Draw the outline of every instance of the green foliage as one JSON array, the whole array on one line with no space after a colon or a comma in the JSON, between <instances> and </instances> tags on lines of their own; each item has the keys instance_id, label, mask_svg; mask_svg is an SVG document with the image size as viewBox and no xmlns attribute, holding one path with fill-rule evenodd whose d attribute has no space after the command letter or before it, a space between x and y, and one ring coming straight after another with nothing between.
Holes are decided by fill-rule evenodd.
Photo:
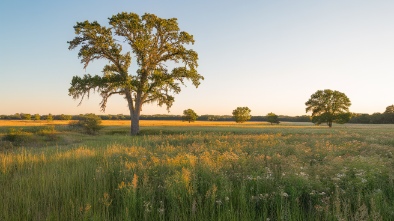
<instances>
[{"instance_id":1,"label":"green foliage","mask_svg":"<svg viewBox=\"0 0 394 221\"><path fill-rule=\"evenodd\" d=\"M33 133L24 131L21 129L17 129L11 128L9 131L3 138L4 141L8 141L11 142L16 145L20 145L29 142L35 142L35 140L33 136Z\"/></svg>"},{"instance_id":2,"label":"green foliage","mask_svg":"<svg viewBox=\"0 0 394 221\"><path fill-rule=\"evenodd\" d=\"M183 111L183 115L182 117L183 121L193 122L198 118L198 115L193 111L195 110L189 109Z\"/></svg>"},{"instance_id":3,"label":"green foliage","mask_svg":"<svg viewBox=\"0 0 394 221\"><path fill-rule=\"evenodd\" d=\"M185 80L190 80L197 88L203 78L197 71L198 54L194 50L184 47L194 43L193 36L179 29L177 19L173 18L167 19L160 18L153 14L146 13L141 17L134 13L127 13L123 12L109 18L109 27L102 26L96 21L92 22L86 21L77 23L74 27L76 36L73 40L68 42L70 50L80 47L78 55L85 68L94 60L101 59L109 62L103 69L103 76L86 74L82 77L74 76L69 89L69 95L81 102L85 96L89 97L91 91L98 91L102 97L101 108L104 112L108 98L116 93L123 96L127 101L131 116L132 128L131 134L137 134L139 130L139 117L143 104L155 102L160 106L165 105L169 111L174 101L174 94L178 94ZM128 73L133 53L139 67L135 74ZM131 47L131 52L124 52L120 41L114 39L120 39ZM181 65L174 67L177 62ZM174 68L169 70L169 66ZM167 65L169 61L171 65Z\"/></svg>"},{"instance_id":4,"label":"green foliage","mask_svg":"<svg viewBox=\"0 0 394 221\"><path fill-rule=\"evenodd\" d=\"M21 120L22 118L21 119L21 114L17 113L15 113L15 114L10 116L10 119L17 120Z\"/></svg>"},{"instance_id":5,"label":"green foliage","mask_svg":"<svg viewBox=\"0 0 394 221\"><path fill-rule=\"evenodd\" d=\"M327 89L325 90L319 90L310 96L312 97L305 103L306 107L307 105L306 112L312 111L312 122L318 125L322 123L327 123L328 127L332 127L332 123L334 122L342 124L348 122L350 119L351 115L349 112L349 107L351 103L348 97L344 93Z\"/></svg>"},{"instance_id":6,"label":"green foliage","mask_svg":"<svg viewBox=\"0 0 394 221\"><path fill-rule=\"evenodd\" d=\"M331 130L297 124L274 127L259 124L242 126L227 127L148 127L156 132L136 137L128 137L121 133L103 134L94 138L68 132L60 134L76 142L62 146L43 146L39 148L22 148L0 153L0 220L172 220L301 220L305 221L326 220L394 220L393 156L392 152L394 125L353 125L339 126ZM111 127L110 130L127 131L127 127Z\"/></svg>"},{"instance_id":7,"label":"green foliage","mask_svg":"<svg viewBox=\"0 0 394 221\"><path fill-rule=\"evenodd\" d=\"M213 115L208 115L207 118L208 121L213 121L217 120L217 117Z\"/></svg>"},{"instance_id":8,"label":"green foliage","mask_svg":"<svg viewBox=\"0 0 394 221\"><path fill-rule=\"evenodd\" d=\"M48 126L44 127L36 127L16 128L12 128L3 136L2 141L10 143L12 147L17 147L22 146L26 147L35 146L41 146L49 144L51 142L55 142L59 141L59 137L57 132L54 126ZM0 146L4 144L3 142Z\"/></svg>"},{"instance_id":9,"label":"green foliage","mask_svg":"<svg viewBox=\"0 0 394 221\"><path fill-rule=\"evenodd\" d=\"M33 119L36 120L40 120L40 118L41 118L39 114L34 114Z\"/></svg>"},{"instance_id":10,"label":"green foliage","mask_svg":"<svg viewBox=\"0 0 394 221\"><path fill-rule=\"evenodd\" d=\"M59 118L61 120L71 120L72 118L72 116L70 115L61 114Z\"/></svg>"},{"instance_id":11,"label":"green foliage","mask_svg":"<svg viewBox=\"0 0 394 221\"><path fill-rule=\"evenodd\" d=\"M386 109L384 113L387 114L394 114L394 105L389 105L391 106L386 107Z\"/></svg>"},{"instance_id":12,"label":"green foliage","mask_svg":"<svg viewBox=\"0 0 394 221\"><path fill-rule=\"evenodd\" d=\"M271 112L272 113L268 113L266 116L267 121L272 124L278 124L280 123L277 115Z\"/></svg>"},{"instance_id":13,"label":"green foliage","mask_svg":"<svg viewBox=\"0 0 394 221\"><path fill-rule=\"evenodd\" d=\"M77 122L71 122L70 124L71 126L81 128L84 132L88 134L93 135L97 134L102 128L101 124L102 122L101 118L98 116L94 114L86 114L82 116L81 115Z\"/></svg>"},{"instance_id":14,"label":"green foliage","mask_svg":"<svg viewBox=\"0 0 394 221\"><path fill-rule=\"evenodd\" d=\"M31 114L27 114L21 113L20 116L21 114L21 119L24 120L31 120Z\"/></svg>"},{"instance_id":15,"label":"green foliage","mask_svg":"<svg viewBox=\"0 0 394 221\"><path fill-rule=\"evenodd\" d=\"M251 110L247 107L238 107L232 112L233 116L233 117L237 123L242 123L247 121L251 119L251 114L250 116Z\"/></svg>"},{"instance_id":16,"label":"green foliage","mask_svg":"<svg viewBox=\"0 0 394 221\"><path fill-rule=\"evenodd\" d=\"M394 124L394 113L374 113L370 115L371 114L361 114L353 113L350 121L348 122L352 123L369 124Z\"/></svg>"},{"instance_id":17,"label":"green foliage","mask_svg":"<svg viewBox=\"0 0 394 221\"><path fill-rule=\"evenodd\" d=\"M53 121L53 115L49 113L50 114L42 116L43 120L52 121Z\"/></svg>"}]
</instances>

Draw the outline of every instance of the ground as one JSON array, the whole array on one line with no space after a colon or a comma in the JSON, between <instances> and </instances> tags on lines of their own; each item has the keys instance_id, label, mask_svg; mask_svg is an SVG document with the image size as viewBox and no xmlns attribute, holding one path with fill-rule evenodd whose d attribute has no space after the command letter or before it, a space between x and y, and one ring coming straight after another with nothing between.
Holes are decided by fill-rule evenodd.
<instances>
[{"instance_id":1,"label":"ground","mask_svg":"<svg viewBox=\"0 0 394 221\"><path fill-rule=\"evenodd\" d=\"M191 123L176 121L141 121L141 135L136 137L128 136L130 121L103 121L104 127L98 136L85 135L70 127L66 121L0 121L0 196L3 200L0 206L0 220L202 220L394 220L394 162L393 158L394 144L394 125L335 125L331 128L305 123L289 123L283 122L279 125L270 125L265 122L249 122L241 124L230 122L199 122Z\"/></svg>"}]
</instances>

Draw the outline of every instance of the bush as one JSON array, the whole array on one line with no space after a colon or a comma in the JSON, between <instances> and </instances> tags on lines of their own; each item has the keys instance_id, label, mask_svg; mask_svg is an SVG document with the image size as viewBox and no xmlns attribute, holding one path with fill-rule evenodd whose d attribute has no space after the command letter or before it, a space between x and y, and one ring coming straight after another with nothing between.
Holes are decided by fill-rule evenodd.
<instances>
[{"instance_id":1,"label":"bush","mask_svg":"<svg viewBox=\"0 0 394 221\"><path fill-rule=\"evenodd\" d=\"M50 125L52 126L49 126L42 128L35 133L35 134L40 135L40 136L45 138L46 141L57 141L59 139L58 134L58 132L56 130L54 125Z\"/></svg>"},{"instance_id":2,"label":"bush","mask_svg":"<svg viewBox=\"0 0 394 221\"><path fill-rule=\"evenodd\" d=\"M102 121L100 117L94 114L86 114L82 116L81 115L79 119L75 124L74 122L70 123L70 126L76 127L80 128L86 132L87 134L94 135L98 133L100 129L102 129L101 123Z\"/></svg>"},{"instance_id":3,"label":"bush","mask_svg":"<svg viewBox=\"0 0 394 221\"><path fill-rule=\"evenodd\" d=\"M30 132L26 132L21 129L13 129L13 128L3 137L3 141L6 141L11 142L17 145L20 145L25 143L29 143L36 142L36 140L32 133Z\"/></svg>"}]
</instances>

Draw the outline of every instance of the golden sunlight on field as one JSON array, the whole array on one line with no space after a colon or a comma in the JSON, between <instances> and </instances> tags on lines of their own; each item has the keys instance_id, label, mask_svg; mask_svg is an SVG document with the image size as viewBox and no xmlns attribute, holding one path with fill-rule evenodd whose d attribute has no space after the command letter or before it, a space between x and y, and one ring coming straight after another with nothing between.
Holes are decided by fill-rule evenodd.
<instances>
[{"instance_id":1,"label":"golden sunlight on field","mask_svg":"<svg viewBox=\"0 0 394 221\"><path fill-rule=\"evenodd\" d=\"M130 120L101 121L105 126L101 132L91 136L67 125L70 121L18 121L0 121L4 126L0 126L0 209L0 220L145 220L301 220L305 221L326 220L394 220L393 187L393 169L394 125L337 125L330 129L326 126L315 126L311 123L300 123L282 122L278 125L271 125L266 122L248 122L240 124L229 121L200 121L191 123L179 121L160 121L150 120L140 121L143 128L141 136L127 136ZM246 212L241 217L239 211Z\"/></svg>"}]
</instances>

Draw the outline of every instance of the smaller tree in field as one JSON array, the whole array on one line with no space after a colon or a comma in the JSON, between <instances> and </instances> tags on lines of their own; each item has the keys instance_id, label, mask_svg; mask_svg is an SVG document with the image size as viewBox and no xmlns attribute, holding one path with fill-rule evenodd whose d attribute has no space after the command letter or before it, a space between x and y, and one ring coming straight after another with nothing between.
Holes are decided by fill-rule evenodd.
<instances>
[{"instance_id":1,"label":"smaller tree in field","mask_svg":"<svg viewBox=\"0 0 394 221\"><path fill-rule=\"evenodd\" d=\"M351 119L351 114L349 111L349 107L351 103L350 99L343 93L335 90L326 89L324 90L319 90L310 96L312 97L305 103L306 107L307 105L306 112L312 111L312 122L318 125L322 123L327 123L328 126L331 127L333 122L342 124L347 122Z\"/></svg>"},{"instance_id":2,"label":"smaller tree in field","mask_svg":"<svg viewBox=\"0 0 394 221\"><path fill-rule=\"evenodd\" d=\"M266 116L267 121L271 124L271 125L275 123L275 124L279 124L280 123L278 117L279 116L275 114L271 112L272 113L268 113Z\"/></svg>"},{"instance_id":3,"label":"smaller tree in field","mask_svg":"<svg viewBox=\"0 0 394 221\"><path fill-rule=\"evenodd\" d=\"M251 110L247 107L238 107L232 112L233 116L233 117L237 123L242 123L247 121L251 119Z\"/></svg>"},{"instance_id":4,"label":"smaller tree in field","mask_svg":"<svg viewBox=\"0 0 394 221\"><path fill-rule=\"evenodd\" d=\"M195 110L189 109L185 110L183 112L183 118L182 116L183 121L193 122L198 118L198 115L193 111Z\"/></svg>"}]
</instances>

